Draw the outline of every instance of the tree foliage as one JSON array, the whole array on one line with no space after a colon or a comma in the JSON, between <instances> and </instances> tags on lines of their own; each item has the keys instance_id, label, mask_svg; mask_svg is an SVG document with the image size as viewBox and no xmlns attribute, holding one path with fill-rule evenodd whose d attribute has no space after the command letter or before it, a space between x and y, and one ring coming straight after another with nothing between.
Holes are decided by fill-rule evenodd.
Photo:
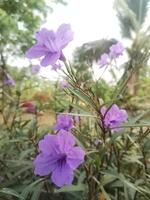
<instances>
[{"instance_id":1,"label":"tree foliage","mask_svg":"<svg viewBox=\"0 0 150 200\"><path fill-rule=\"evenodd\" d=\"M33 41L32 35L40 24L42 17L46 15L46 8L45 1L43 0L38 1L32 0L25 0L21 1L13 0L15 1L7 0L2 0L0 4L0 37L1 43L0 47L3 54L14 54L23 53L27 48Z\"/></svg>"},{"instance_id":2,"label":"tree foliage","mask_svg":"<svg viewBox=\"0 0 150 200\"><path fill-rule=\"evenodd\" d=\"M150 1L148 0L115 0L115 7L117 11L118 21L119 19L121 30L122 36L131 39L132 35L132 32L136 33L140 31L144 23L147 16L147 15L149 4Z\"/></svg>"},{"instance_id":3,"label":"tree foliage","mask_svg":"<svg viewBox=\"0 0 150 200\"><path fill-rule=\"evenodd\" d=\"M144 28L144 23L146 20L147 15L149 6L149 0L138 0L140 1L132 0L116 0L115 2L115 6L117 13L118 19L120 23L121 31L123 37L132 40L132 44L130 48L129 50L128 48L129 63L128 61L125 65L125 71L119 82L119 83L124 84L124 81L128 79L127 89L128 91L131 95L135 95L136 94L138 90L139 80L141 72L141 70L145 69L145 66L148 66L148 62L150 55L149 49L150 47L150 33L148 28L144 31L143 26Z\"/></svg>"},{"instance_id":4,"label":"tree foliage","mask_svg":"<svg viewBox=\"0 0 150 200\"><path fill-rule=\"evenodd\" d=\"M20 55L25 52L25 51L34 41L32 36L39 28L40 24L44 19L46 16L48 12L52 12L52 7L50 7L51 3L65 3L64 1L60 0L58 0L50 1L48 5L47 5L45 0L1 0L0 3L0 52L4 54L2 55L6 58L11 55Z\"/></svg>"},{"instance_id":5,"label":"tree foliage","mask_svg":"<svg viewBox=\"0 0 150 200\"><path fill-rule=\"evenodd\" d=\"M105 53L109 52L109 49L111 45L116 43L117 41L114 39L107 40L105 39L100 39L102 40L91 41L93 42L88 42L84 44L80 47L79 47L75 50L74 57L74 61L77 62L86 62L92 65L93 61L98 61L100 57L103 53Z\"/></svg>"}]
</instances>

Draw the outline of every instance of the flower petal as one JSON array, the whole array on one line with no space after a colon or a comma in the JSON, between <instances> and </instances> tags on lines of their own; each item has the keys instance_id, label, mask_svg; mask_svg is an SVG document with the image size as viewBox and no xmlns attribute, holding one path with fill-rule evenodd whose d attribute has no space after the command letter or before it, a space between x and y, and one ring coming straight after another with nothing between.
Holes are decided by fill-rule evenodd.
<instances>
[{"instance_id":1,"label":"flower petal","mask_svg":"<svg viewBox=\"0 0 150 200\"><path fill-rule=\"evenodd\" d=\"M53 31L49 31L49 34L47 38L44 43L45 45L49 50L49 51L54 53L59 51L59 49L56 42L56 36L54 32Z\"/></svg>"},{"instance_id":2,"label":"flower petal","mask_svg":"<svg viewBox=\"0 0 150 200\"><path fill-rule=\"evenodd\" d=\"M50 31L48 29L44 28L43 28L38 32L36 34L36 38L38 42L38 44L42 44L43 45L46 40L47 40L48 36L50 33Z\"/></svg>"},{"instance_id":3,"label":"flower petal","mask_svg":"<svg viewBox=\"0 0 150 200\"><path fill-rule=\"evenodd\" d=\"M75 145L75 137L70 133L66 131L61 129L59 132L60 133L56 136L58 137L59 148L62 153L66 153L70 151L69 150Z\"/></svg>"},{"instance_id":4,"label":"flower petal","mask_svg":"<svg viewBox=\"0 0 150 200\"><path fill-rule=\"evenodd\" d=\"M74 127L73 120L72 116L68 115L60 114L57 116L57 122L55 126L54 125L54 129L58 131L62 129L66 131L68 131L72 129Z\"/></svg>"},{"instance_id":5,"label":"flower petal","mask_svg":"<svg viewBox=\"0 0 150 200\"><path fill-rule=\"evenodd\" d=\"M60 69L61 69L61 65L59 64L53 64L52 66L52 70L56 71Z\"/></svg>"},{"instance_id":6,"label":"flower petal","mask_svg":"<svg viewBox=\"0 0 150 200\"><path fill-rule=\"evenodd\" d=\"M54 150L57 150L57 137L58 136L54 135L47 134L44 138L43 140L40 140L39 145L39 149L40 149L42 153L46 154L47 155L54 154L58 153Z\"/></svg>"},{"instance_id":7,"label":"flower petal","mask_svg":"<svg viewBox=\"0 0 150 200\"><path fill-rule=\"evenodd\" d=\"M55 64L58 59L59 59L60 55L61 54L57 52L55 53L47 53L47 55L42 59L41 64L42 66L46 66Z\"/></svg>"},{"instance_id":8,"label":"flower petal","mask_svg":"<svg viewBox=\"0 0 150 200\"><path fill-rule=\"evenodd\" d=\"M46 53L47 55L48 49L47 48L39 44L36 44L32 46L26 53L26 57L30 59L37 58L38 58L45 55Z\"/></svg>"},{"instance_id":9,"label":"flower petal","mask_svg":"<svg viewBox=\"0 0 150 200\"><path fill-rule=\"evenodd\" d=\"M127 121L128 117L128 115L126 111L127 110L121 109L120 110L120 117L122 120L123 121Z\"/></svg>"},{"instance_id":10,"label":"flower petal","mask_svg":"<svg viewBox=\"0 0 150 200\"><path fill-rule=\"evenodd\" d=\"M38 155L34 161L35 171L34 169L34 174L37 175L43 176L48 175L56 168L57 164L57 157L48 156L41 153L41 154Z\"/></svg>"},{"instance_id":11,"label":"flower petal","mask_svg":"<svg viewBox=\"0 0 150 200\"><path fill-rule=\"evenodd\" d=\"M84 158L85 154L84 150L79 147L75 147L70 150L68 155L67 156L67 163L72 169L76 169L80 164L84 162Z\"/></svg>"},{"instance_id":12,"label":"flower petal","mask_svg":"<svg viewBox=\"0 0 150 200\"><path fill-rule=\"evenodd\" d=\"M73 40L73 33L69 24L63 24L60 26L59 27L56 34L56 40L58 46L59 44L59 47L63 49L69 42Z\"/></svg>"},{"instance_id":13,"label":"flower petal","mask_svg":"<svg viewBox=\"0 0 150 200\"><path fill-rule=\"evenodd\" d=\"M51 175L52 181L53 183L59 187L61 187L65 185L71 185L74 175L73 177L73 172L71 168L66 164L61 166L60 165L56 167L56 168L52 173L52 177Z\"/></svg>"}]
</instances>

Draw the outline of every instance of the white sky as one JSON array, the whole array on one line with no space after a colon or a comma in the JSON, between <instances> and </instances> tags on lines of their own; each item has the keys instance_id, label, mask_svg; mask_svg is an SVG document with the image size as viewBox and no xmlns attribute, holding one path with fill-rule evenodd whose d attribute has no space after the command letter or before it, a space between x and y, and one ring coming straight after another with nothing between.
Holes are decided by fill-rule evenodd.
<instances>
[{"instance_id":1,"label":"white sky","mask_svg":"<svg viewBox=\"0 0 150 200\"><path fill-rule=\"evenodd\" d=\"M54 12L48 16L47 21L43 26L48 28L50 29L55 28L56 30L58 26L63 23L67 23L71 24L72 29L74 32L74 39L70 44L68 48L69 50L67 53L67 47L66 50L67 54L71 54L73 49L76 47L81 45L86 42L103 38L110 38L114 37L118 39L120 38L118 22L115 15L116 15L114 10L113 9L113 0L104 0L106 1L100 0L68 0L68 5L64 6L60 4L54 6ZM71 53L70 51L71 48Z\"/></svg>"},{"instance_id":2,"label":"white sky","mask_svg":"<svg viewBox=\"0 0 150 200\"><path fill-rule=\"evenodd\" d=\"M119 25L118 26L118 21L116 17L116 14L113 8L113 1L115 0L104 0L106 1L100 0L68 0L68 5L66 6L59 4L55 5L54 8L54 12L49 14L47 19L46 22L41 26L47 28L56 30L60 24L64 23L68 23L71 24L72 29L74 32L74 40L68 45L64 51L65 55L67 59L71 59L73 51L77 46L81 46L83 43L95 40L104 38L108 39L111 38L115 38L119 40L121 39ZM57 73L52 71L48 68L43 68L40 74L43 76L49 77L52 79L57 79L58 77ZM96 74L99 69L96 69ZM99 73L101 73L100 70Z\"/></svg>"}]
</instances>

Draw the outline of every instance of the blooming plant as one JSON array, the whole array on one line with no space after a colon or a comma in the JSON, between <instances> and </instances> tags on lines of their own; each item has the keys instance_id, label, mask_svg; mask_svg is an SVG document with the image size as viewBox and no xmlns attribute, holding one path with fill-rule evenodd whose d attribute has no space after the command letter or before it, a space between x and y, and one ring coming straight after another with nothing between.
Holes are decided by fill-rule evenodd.
<instances>
[{"instance_id":1,"label":"blooming plant","mask_svg":"<svg viewBox=\"0 0 150 200\"><path fill-rule=\"evenodd\" d=\"M6 118L4 114L5 129L11 133L10 136L6 134L14 145L14 153L7 144L7 149L8 153L16 157L13 159L6 154L2 157L6 162L6 167L2 159L2 172L0 183L4 184L2 191L4 194L14 181L17 186L13 188L20 188L16 191L8 190L8 194L14 196L15 198L37 200L49 199L72 200L146 200L150 199L150 178L149 174L150 170L150 139L149 135L150 131L150 123L142 120L148 112L133 115L127 104L125 96L123 92L126 84L126 79L124 84L118 84L108 87L111 91L108 98L106 98L107 88L104 87L102 80L92 80L91 85L81 81L78 76L77 70L72 63L68 62L63 52L64 48L73 40L73 32L69 24L63 24L55 31L42 28L36 35L36 43L27 51L26 56L30 59L36 59L41 63L32 67L32 73L38 73L42 67L49 67L53 70L61 72L63 80L61 87L60 103L65 99L66 105L59 110L54 109L56 116L56 123L51 125L51 128L41 128L37 113L37 106L32 102L23 102L20 107L19 100L21 94L16 92L18 97L14 107L19 109L18 114L15 114L9 127ZM99 63L100 67L111 65L117 59L122 55L125 49L120 41L109 47L109 53L101 54ZM32 120L22 121L21 114L23 107L27 112L34 114ZM2 145L1 151L6 150L6 145ZM11 179L10 185L6 180ZM12 173L14 167L17 172ZM18 152L21 154L18 160ZM12 169L7 173L8 168ZM54 121L50 118L49 122ZM45 100L42 99L43 105ZM56 101L55 94L54 101Z\"/></svg>"},{"instance_id":2,"label":"blooming plant","mask_svg":"<svg viewBox=\"0 0 150 200\"><path fill-rule=\"evenodd\" d=\"M109 54L103 53L105 54L102 54L99 61L99 65L102 67L106 66L107 65L111 64L111 61L116 59L120 57L122 54L123 56L123 53L125 49L121 42L119 42L111 46L109 50L110 50Z\"/></svg>"},{"instance_id":3,"label":"blooming plant","mask_svg":"<svg viewBox=\"0 0 150 200\"><path fill-rule=\"evenodd\" d=\"M120 108L115 104L113 104L109 109L105 107L103 107L101 108L101 112L103 116L103 121L106 128L110 128L116 130L114 131L118 131L121 129L116 127L119 126L124 122L126 122L128 118L128 114L127 114L126 110L122 109L118 109Z\"/></svg>"},{"instance_id":4,"label":"blooming plant","mask_svg":"<svg viewBox=\"0 0 150 200\"><path fill-rule=\"evenodd\" d=\"M73 118L70 116L62 114L60 114L59 116L58 114L57 121L57 122L54 128L54 129L58 131L62 129L63 130L69 131L70 130L73 128Z\"/></svg>"},{"instance_id":5,"label":"blooming plant","mask_svg":"<svg viewBox=\"0 0 150 200\"><path fill-rule=\"evenodd\" d=\"M75 144L75 139L73 135L71 133L61 129L59 133L56 135L51 135L49 134L44 137L44 139L39 142L39 148L41 152L36 158L34 162L35 167L35 171L34 173L41 176L50 175L48 174L52 173L52 182L56 184L59 188L65 185L70 185L73 181L73 170L74 170L84 161L84 157L85 153L80 147L76 147Z\"/></svg>"},{"instance_id":6,"label":"blooming plant","mask_svg":"<svg viewBox=\"0 0 150 200\"><path fill-rule=\"evenodd\" d=\"M51 65L55 68L56 68L55 66L57 61L60 60L64 61L65 59L64 55L62 51L68 44L73 38L73 33L71 30L70 25L66 24L62 24L55 33L54 31L45 29L45 28L40 30L36 35L37 44L36 44L27 51L26 56L31 59L40 58L42 58L41 63L42 66L46 66Z\"/></svg>"}]
</instances>

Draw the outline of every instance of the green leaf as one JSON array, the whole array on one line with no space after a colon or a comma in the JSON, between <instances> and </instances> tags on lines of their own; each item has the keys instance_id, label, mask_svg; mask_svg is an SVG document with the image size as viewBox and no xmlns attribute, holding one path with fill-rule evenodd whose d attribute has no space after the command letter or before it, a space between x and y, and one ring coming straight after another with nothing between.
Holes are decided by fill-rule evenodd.
<instances>
[{"instance_id":1,"label":"green leaf","mask_svg":"<svg viewBox=\"0 0 150 200\"><path fill-rule=\"evenodd\" d=\"M120 126L114 127L111 129L120 128L127 128L140 127L150 127L150 123L140 123L136 124L132 123L134 124L130 123L126 123Z\"/></svg>"},{"instance_id":2,"label":"green leaf","mask_svg":"<svg viewBox=\"0 0 150 200\"><path fill-rule=\"evenodd\" d=\"M35 186L45 180L45 178L41 178L35 181L29 185L22 191L21 195L26 199L30 193L32 193L34 190Z\"/></svg>"},{"instance_id":3,"label":"green leaf","mask_svg":"<svg viewBox=\"0 0 150 200\"><path fill-rule=\"evenodd\" d=\"M13 178L17 177L24 172L25 172L33 167L32 166L32 165L27 166L29 165L25 166L26 167L22 168L13 175Z\"/></svg>"},{"instance_id":4,"label":"green leaf","mask_svg":"<svg viewBox=\"0 0 150 200\"><path fill-rule=\"evenodd\" d=\"M13 196L19 198L17 199L25 200L22 195L21 195L14 190L9 188L2 188L4 189L0 189L0 193Z\"/></svg>"},{"instance_id":5,"label":"green leaf","mask_svg":"<svg viewBox=\"0 0 150 200\"><path fill-rule=\"evenodd\" d=\"M139 160L142 159L142 156L134 155L127 155L125 156L124 156L123 160L125 160L127 164L128 163L136 163L144 167L144 164Z\"/></svg>"},{"instance_id":6,"label":"green leaf","mask_svg":"<svg viewBox=\"0 0 150 200\"><path fill-rule=\"evenodd\" d=\"M134 189L127 187L125 184L124 186L124 192L125 200L134 200L136 192L136 190L132 190Z\"/></svg>"},{"instance_id":7,"label":"green leaf","mask_svg":"<svg viewBox=\"0 0 150 200\"><path fill-rule=\"evenodd\" d=\"M21 152L19 160L23 160L27 155L34 152L34 148L31 148L26 150L22 152Z\"/></svg>"},{"instance_id":8,"label":"green leaf","mask_svg":"<svg viewBox=\"0 0 150 200\"><path fill-rule=\"evenodd\" d=\"M82 172L81 172L79 177L78 178L78 184L84 183L83 182L86 177L85 171L84 171Z\"/></svg>"},{"instance_id":9,"label":"green leaf","mask_svg":"<svg viewBox=\"0 0 150 200\"><path fill-rule=\"evenodd\" d=\"M90 106L95 108L95 104L91 98L86 94L82 91L78 89L75 89L69 88L70 92L71 92L82 101L87 104L90 105Z\"/></svg>"},{"instance_id":10,"label":"green leaf","mask_svg":"<svg viewBox=\"0 0 150 200\"><path fill-rule=\"evenodd\" d=\"M31 200L38 200L41 192L42 186L43 188L43 183L41 183L37 185L37 188L36 186L32 195Z\"/></svg>"},{"instance_id":11,"label":"green leaf","mask_svg":"<svg viewBox=\"0 0 150 200\"><path fill-rule=\"evenodd\" d=\"M86 185L84 184L79 184L77 185L65 186L60 189L55 189L54 192L57 193L61 193L64 192L62 193L67 192L71 192L82 191L86 191L87 189Z\"/></svg>"},{"instance_id":12,"label":"green leaf","mask_svg":"<svg viewBox=\"0 0 150 200\"><path fill-rule=\"evenodd\" d=\"M134 124L141 119L146 115L150 113L150 110L147 110L143 112L139 115L133 118L130 118L130 123L133 124Z\"/></svg>"}]
</instances>

